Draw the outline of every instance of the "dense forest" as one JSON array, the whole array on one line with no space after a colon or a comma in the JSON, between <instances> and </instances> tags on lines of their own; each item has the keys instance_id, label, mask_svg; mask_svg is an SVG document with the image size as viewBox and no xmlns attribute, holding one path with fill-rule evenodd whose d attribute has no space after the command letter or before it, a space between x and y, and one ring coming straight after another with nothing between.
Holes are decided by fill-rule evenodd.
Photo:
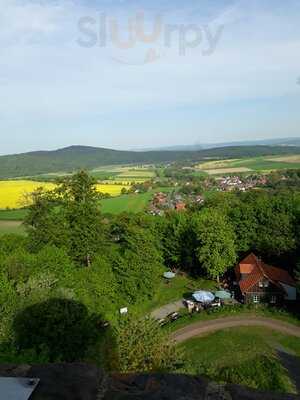
<instances>
[{"instance_id":1,"label":"dense forest","mask_svg":"<svg viewBox=\"0 0 300 400\"><path fill-rule=\"evenodd\" d=\"M99 206L99 196L94 187L95 181L83 171L62 180L56 189L50 192L39 190L33 193L31 205L24 223L27 231L27 236L5 235L0 238L0 308L1 316L0 339L0 362L27 362L90 360L124 371L137 370L167 370L172 366L176 366L180 357L166 339L163 333L151 319L137 317L119 321L118 313L119 307L139 305L154 296L163 272L175 267L191 275L207 277L217 280L233 268L238 259L253 250L268 262L287 269L294 275L299 274L300 246L300 192L289 188L226 193L217 192L210 196L204 204L181 213L171 212L160 218L144 214L103 215ZM132 352L137 335L144 338L142 350ZM107 320L112 324L109 329L102 328ZM151 347L151 355L144 355Z\"/></svg>"}]
</instances>

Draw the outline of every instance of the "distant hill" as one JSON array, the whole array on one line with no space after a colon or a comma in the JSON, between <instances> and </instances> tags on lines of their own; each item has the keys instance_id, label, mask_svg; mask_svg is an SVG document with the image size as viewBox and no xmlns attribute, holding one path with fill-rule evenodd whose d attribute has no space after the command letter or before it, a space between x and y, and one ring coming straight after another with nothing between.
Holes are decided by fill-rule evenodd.
<instances>
[{"instance_id":1,"label":"distant hill","mask_svg":"<svg viewBox=\"0 0 300 400\"><path fill-rule=\"evenodd\" d=\"M106 165L148 163L162 163L178 161L199 161L208 159L249 157L256 156L286 154L300 154L300 147L284 146L232 146L201 150L197 151L149 151L143 152L139 151L121 151L109 149L83 146L73 146L53 151L39 151L13 155L0 156L0 178L4 179L25 176L32 176L42 174L60 172L72 172L81 168L91 169Z\"/></svg>"},{"instance_id":2,"label":"distant hill","mask_svg":"<svg viewBox=\"0 0 300 400\"><path fill-rule=\"evenodd\" d=\"M259 146L263 145L268 146L300 146L300 138L277 138L275 139L269 139L238 141L229 142L211 143L194 144L186 145L178 145L156 148L152 148L146 150L151 151L167 151L197 151L207 149L218 148L222 147L245 146ZM142 149L138 150L142 152Z\"/></svg>"}]
</instances>

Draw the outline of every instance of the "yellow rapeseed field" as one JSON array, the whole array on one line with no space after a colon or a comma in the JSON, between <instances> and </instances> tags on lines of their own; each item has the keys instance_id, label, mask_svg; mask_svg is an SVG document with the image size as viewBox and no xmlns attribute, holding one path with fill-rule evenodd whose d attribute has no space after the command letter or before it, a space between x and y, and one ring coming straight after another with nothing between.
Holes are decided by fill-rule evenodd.
<instances>
[{"instance_id":1,"label":"yellow rapeseed field","mask_svg":"<svg viewBox=\"0 0 300 400\"><path fill-rule=\"evenodd\" d=\"M27 195L35 190L40 187L42 187L48 190L54 189L55 185L50 183L29 181L25 180L18 180L14 181L0 181L0 208L20 208L25 206L29 199L26 199L26 195Z\"/></svg>"},{"instance_id":2,"label":"yellow rapeseed field","mask_svg":"<svg viewBox=\"0 0 300 400\"><path fill-rule=\"evenodd\" d=\"M16 180L14 181L0 181L0 209L11 208L20 208L28 205L28 195L35 190L40 187L42 187L47 190L51 190L55 188L55 184L46 182L39 182L24 180ZM130 187L125 185L103 184L104 185L98 184L96 189L100 192L104 193L108 193L113 196L118 196L124 186L127 190Z\"/></svg>"},{"instance_id":3,"label":"yellow rapeseed field","mask_svg":"<svg viewBox=\"0 0 300 400\"><path fill-rule=\"evenodd\" d=\"M107 193L111 195L112 196L119 196L121 193L122 188L130 189L130 185L122 184L111 184L107 183L109 184L97 184L96 187L99 192L103 193Z\"/></svg>"}]
</instances>

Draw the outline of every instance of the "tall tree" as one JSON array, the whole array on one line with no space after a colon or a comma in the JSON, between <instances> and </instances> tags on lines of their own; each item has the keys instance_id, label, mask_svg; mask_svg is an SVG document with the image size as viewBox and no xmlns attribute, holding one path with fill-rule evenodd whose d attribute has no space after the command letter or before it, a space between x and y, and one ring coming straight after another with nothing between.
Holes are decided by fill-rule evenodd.
<instances>
[{"instance_id":1,"label":"tall tree","mask_svg":"<svg viewBox=\"0 0 300 400\"><path fill-rule=\"evenodd\" d=\"M40 189L33 194L32 199L32 204L25 222L29 232L30 241L33 247L38 249L47 244L53 244L59 247L65 247L75 262L81 265L89 266L92 260L100 246L103 238L103 231L101 221L101 216L99 202L99 195L95 188L96 181L84 171L81 171L58 182L57 188L50 192L46 192Z\"/></svg>"},{"instance_id":2,"label":"tall tree","mask_svg":"<svg viewBox=\"0 0 300 400\"><path fill-rule=\"evenodd\" d=\"M198 241L198 246L196 250L199 260L209 276L219 281L219 277L228 269L233 266L233 265L236 260L235 235L232 227L225 216L220 211L212 209L204 209L201 213L196 214L194 223Z\"/></svg>"},{"instance_id":3,"label":"tall tree","mask_svg":"<svg viewBox=\"0 0 300 400\"><path fill-rule=\"evenodd\" d=\"M58 190L63 202L63 207L62 211L65 216L70 234L70 253L76 262L83 265L90 266L92 260L100 246L103 233L101 223L101 218L99 202L99 195L96 190L96 180L89 175L85 171L81 171L76 174L64 180Z\"/></svg>"},{"instance_id":4,"label":"tall tree","mask_svg":"<svg viewBox=\"0 0 300 400\"><path fill-rule=\"evenodd\" d=\"M145 299L153 296L159 284L163 271L162 256L153 231L148 225L147 230L143 225L146 221L127 215L122 215L112 229L112 235L117 247L118 251L112 259L113 270L121 293L129 302L141 301Z\"/></svg>"},{"instance_id":5,"label":"tall tree","mask_svg":"<svg viewBox=\"0 0 300 400\"><path fill-rule=\"evenodd\" d=\"M56 191L45 191L42 187L39 188L31 194L31 203L28 209L29 211L24 221L24 224L28 232L29 246L31 250L36 252L46 245L50 244L59 247L69 247L69 234L67 228L67 224L61 209L61 203L57 196Z\"/></svg>"}]
</instances>

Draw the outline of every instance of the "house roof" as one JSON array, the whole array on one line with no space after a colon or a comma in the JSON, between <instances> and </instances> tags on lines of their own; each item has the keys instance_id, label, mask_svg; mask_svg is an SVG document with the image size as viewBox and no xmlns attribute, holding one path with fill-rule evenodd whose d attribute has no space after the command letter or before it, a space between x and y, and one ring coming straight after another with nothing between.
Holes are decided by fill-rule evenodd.
<instances>
[{"instance_id":1,"label":"house roof","mask_svg":"<svg viewBox=\"0 0 300 400\"><path fill-rule=\"evenodd\" d=\"M295 281L287 271L283 269L274 267L264 263L261 263L261 267L263 271L265 276L274 281L280 282L285 284L294 286L295 285Z\"/></svg>"},{"instance_id":2,"label":"house roof","mask_svg":"<svg viewBox=\"0 0 300 400\"><path fill-rule=\"evenodd\" d=\"M249 274L249 275L247 278L240 280L239 285L242 293L249 291L255 284L257 284L262 277L261 271L257 270L256 270Z\"/></svg>"},{"instance_id":3,"label":"house roof","mask_svg":"<svg viewBox=\"0 0 300 400\"><path fill-rule=\"evenodd\" d=\"M237 269L240 274L247 274L248 276L244 278L239 281L239 285L242 292L243 293L248 291L263 278L268 279L276 285L281 287L279 284L281 283L293 286L295 285L295 281L286 270L271 266L261 261L254 253L250 253L249 255L238 264Z\"/></svg>"}]
</instances>

